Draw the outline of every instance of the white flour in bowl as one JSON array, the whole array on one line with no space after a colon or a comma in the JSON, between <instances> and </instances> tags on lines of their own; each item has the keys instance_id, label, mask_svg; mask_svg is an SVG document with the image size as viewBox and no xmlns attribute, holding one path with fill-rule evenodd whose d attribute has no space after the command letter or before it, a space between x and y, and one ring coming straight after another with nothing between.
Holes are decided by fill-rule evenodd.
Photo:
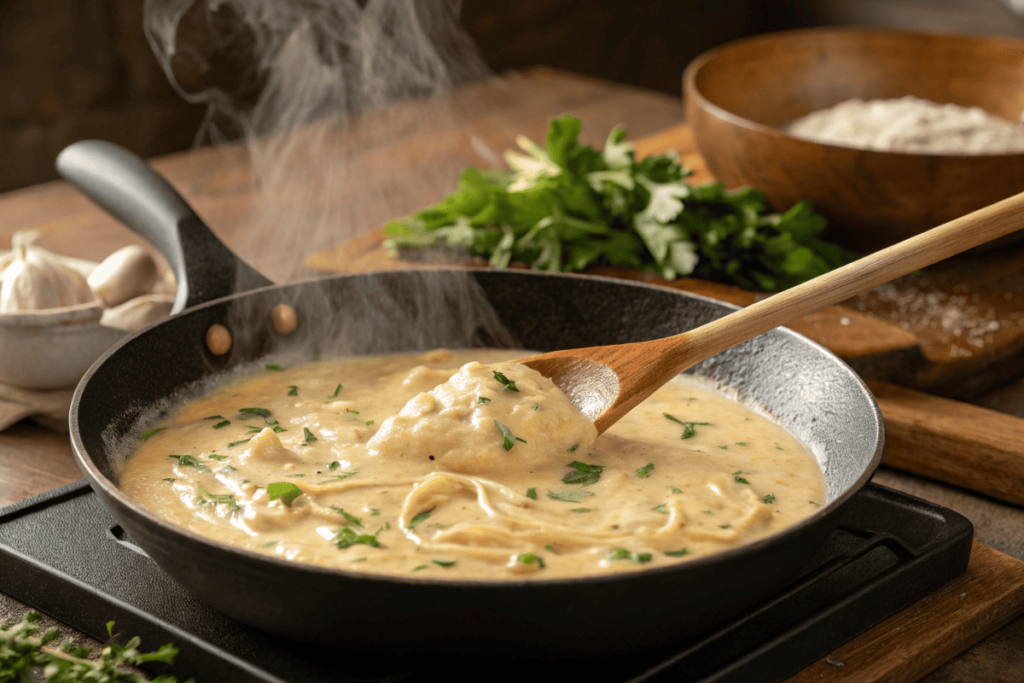
<instances>
[{"instance_id":1,"label":"white flour in bowl","mask_svg":"<svg viewBox=\"0 0 1024 683\"><path fill-rule=\"evenodd\" d=\"M829 108L813 112L788 124L784 129L792 135L825 143L885 151L948 154L992 154L1024 152L1024 127L988 113L980 108L938 103L910 96L896 99L872 100L851 99Z\"/></svg>"}]
</instances>

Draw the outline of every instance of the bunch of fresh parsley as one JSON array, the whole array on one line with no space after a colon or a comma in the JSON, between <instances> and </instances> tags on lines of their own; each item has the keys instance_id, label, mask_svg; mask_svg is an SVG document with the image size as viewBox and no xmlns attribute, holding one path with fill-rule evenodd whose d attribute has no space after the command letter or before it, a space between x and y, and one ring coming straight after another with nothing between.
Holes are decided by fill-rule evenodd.
<instances>
[{"instance_id":1,"label":"bunch of fresh parsley","mask_svg":"<svg viewBox=\"0 0 1024 683\"><path fill-rule=\"evenodd\" d=\"M139 639L135 637L123 645L107 643L98 657L89 657L92 653L89 648L75 646L69 639L58 644L54 643L61 636L56 629L40 633L36 621L39 615L29 611L18 623L0 627L0 683L29 681L33 671L41 668L47 683L145 683L150 679L138 673L127 671L121 667L126 665L136 666L153 660L171 664L178 650L168 643L151 654L138 651ZM174 676L159 676L152 679L153 683L177 683ZM108 635L113 636L114 622L107 622Z\"/></svg>"},{"instance_id":2,"label":"bunch of fresh parsley","mask_svg":"<svg viewBox=\"0 0 1024 683\"><path fill-rule=\"evenodd\" d=\"M433 206L387 225L390 251L439 245L488 260L495 267L505 267L515 260L545 271L580 271L593 264L647 268L667 279L688 276L733 284L747 289L769 291L785 289L842 265L851 258L843 249L817 239L826 221L804 200L783 213L768 213L764 194L750 187L727 192L720 182L694 188L683 181L691 172L683 168L674 152L637 159L623 129L613 129L602 152L579 143L580 121L568 115L551 121L545 149L521 135L516 141L525 153L506 152L505 159L511 171L466 169L461 176L458 190Z\"/></svg>"}]
</instances>

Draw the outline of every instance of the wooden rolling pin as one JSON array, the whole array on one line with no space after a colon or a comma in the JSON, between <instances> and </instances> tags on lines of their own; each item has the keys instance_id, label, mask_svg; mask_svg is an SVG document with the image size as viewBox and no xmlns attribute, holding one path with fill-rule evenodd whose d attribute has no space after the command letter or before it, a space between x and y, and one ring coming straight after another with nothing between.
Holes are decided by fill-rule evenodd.
<instances>
[{"instance_id":1,"label":"wooden rolling pin","mask_svg":"<svg viewBox=\"0 0 1024 683\"><path fill-rule=\"evenodd\" d=\"M981 493L1018 505L1024 505L1024 419L957 401L898 387L884 382L868 381L869 387L876 397L884 418L886 439L883 464Z\"/></svg>"}]
</instances>

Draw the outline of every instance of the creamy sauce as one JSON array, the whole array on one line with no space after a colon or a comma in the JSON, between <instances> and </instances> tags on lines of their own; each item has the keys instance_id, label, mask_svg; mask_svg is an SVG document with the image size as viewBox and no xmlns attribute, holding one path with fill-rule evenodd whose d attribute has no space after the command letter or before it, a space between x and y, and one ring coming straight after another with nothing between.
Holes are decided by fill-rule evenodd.
<instances>
[{"instance_id":1,"label":"creamy sauce","mask_svg":"<svg viewBox=\"0 0 1024 683\"><path fill-rule=\"evenodd\" d=\"M268 555L346 570L440 578L551 578L636 570L700 557L766 536L813 513L826 500L822 470L803 446L778 425L688 379L672 381L593 442L597 431L546 378L517 363L501 363L523 353L478 350L350 358L275 369L229 384L181 407L142 443L127 463L120 485L129 497L159 516L206 537Z\"/></svg>"}]
</instances>

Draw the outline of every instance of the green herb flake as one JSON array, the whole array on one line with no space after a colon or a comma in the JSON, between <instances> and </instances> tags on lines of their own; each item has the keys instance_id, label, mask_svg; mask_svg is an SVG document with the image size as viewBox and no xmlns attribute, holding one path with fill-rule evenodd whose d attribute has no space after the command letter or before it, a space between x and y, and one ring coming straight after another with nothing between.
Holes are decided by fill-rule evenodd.
<instances>
[{"instance_id":1,"label":"green herb flake","mask_svg":"<svg viewBox=\"0 0 1024 683\"><path fill-rule=\"evenodd\" d=\"M289 390L287 394L289 396L298 396L298 386L296 385L289 385Z\"/></svg>"},{"instance_id":2,"label":"green herb flake","mask_svg":"<svg viewBox=\"0 0 1024 683\"><path fill-rule=\"evenodd\" d=\"M292 483L288 482L276 482L268 484L267 489L268 496L271 501L280 499L286 506L291 507L294 500L303 495L304 492L299 487Z\"/></svg>"},{"instance_id":3,"label":"green herb flake","mask_svg":"<svg viewBox=\"0 0 1024 683\"><path fill-rule=\"evenodd\" d=\"M446 568L450 567L456 564L456 561L449 561L433 560L432 562L437 565Z\"/></svg>"},{"instance_id":4,"label":"green herb flake","mask_svg":"<svg viewBox=\"0 0 1024 683\"><path fill-rule=\"evenodd\" d=\"M571 512L576 513L585 513L590 512L593 510L590 508L575 508L570 510Z\"/></svg>"},{"instance_id":5,"label":"green herb flake","mask_svg":"<svg viewBox=\"0 0 1024 683\"><path fill-rule=\"evenodd\" d=\"M279 364L275 363L271 363L264 365L267 370L278 372L283 371L285 368Z\"/></svg>"},{"instance_id":6,"label":"green herb flake","mask_svg":"<svg viewBox=\"0 0 1024 683\"><path fill-rule=\"evenodd\" d=\"M240 415L245 417L258 416L266 418L271 415L271 411L265 408L253 407L248 408L243 408L239 409Z\"/></svg>"},{"instance_id":7,"label":"green herb flake","mask_svg":"<svg viewBox=\"0 0 1024 683\"><path fill-rule=\"evenodd\" d=\"M648 478L654 469L654 463L649 463L644 466L635 470L635 476L639 478Z\"/></svg>"},{"instance_id":8,"label":"green herb flake","mask_svg":"<svg viewBox=\"0 0 1024 683\"><path fill-rule=\"evenodd\" d=\"M410 571L415 572L429 568L428 567L428 565L424 564L425 565L420 565L416 567Z\"/></svg>"},{"instance_id":9,"label":"green herb flake","mask_svg":"<svg viewBox=\"0 0 1024 683\"><path fill-rule=\"evenodd\" d=\"M231 421L227 419L220 415L215 415L204 418L204 420L217 420L216 424L212 425L212 429L220 429L231 424Z\"/></svg>"},{"instance_id":10,"label":"green herb flake","mask_svg":"<svg viewBox=\"0 0 1024 683\"><path fill-rule=\"evenodd\" d=\"M343 516L346 521L354 526L362 528L363 526L361 519L347 512L342 508L337 506L331 505L330 508Z\"/></svg>"},{"instance_id":11,"label":"green herb flake","mask_svg":"<svg viewBox=\"0 0 1024 683\"><path fill-rule=\"evenodd\" d=\"M515 382L510 380L503 374L497 371L491 371L495 379L504 386L503 391L510 391L519 392Z\"/></svg>"},{"instance_id":12,"label":"green herb flake","mask_svg":"<svg viewBox=\"0 0 1024 683\"><path fill-rule=\"evenodd\" d=\"M259 547L267 548L275 546L280 542L276 540L272 540L264 543Z\"/></svg>"},{"instance_id":13,"label":"green herb flake","mask_svg":"<svg viewBox=\"0 0 1024 683\"><path fill-rule=\"evenodd\" d=\"M226 504L229 510L237 510L239 507L236 502L234 496L230 494L212 494L207 491L200 482L197 482L197 487L201 496L207 498L215 504Z\"/></svg>"},{"instance_id":14,"label":"green herb flake","mask_svg":"<svg viewBox=\"0 0 1024 683\"><path fill-rule=\"evenodd\" d=\"M141 436L141 440L145 441L157 433L167 428L164 427L158 427L145 431Z\"/></svg>"},{"instance_id":15,"label":"green herb flake","mask_svg":"<svg viewBox=\"0 0 1024 683\"><path fill-rule=\"evenodd\" d=\"M509 451L514 447L516 441L521 440L514 436L507 426L495 418L494 423L499 429L503 438L503 444L504 450Z\"/></svg>"},{"instance_id":16,"label":"green herb flake","mask_svg":"<svg viewBox=\"0 0 1024 683\"><path fill-rule=\"evenodd\" d=\"M673 486L670 489L673 494L682 494L683 492L680 488Z\"/></svg>"},{"instance_id":17,"label":"green herb flake","mask_svg":"<svg viewBox=\"0 0 1024 683\"><path fill-rule=\"evenodd\" d=\"M360 411L348 409L345 411L354 415L360 415Z\"/></svg>"},{"instance_id":18,"label":"green herb flake","mask_svg":"<svg viewBox=\"0 0 1024 683\"><path fill-rule=\"evenodd\" d=\"M684 547L677 551L670 551L663 553L667 556L672 557L682 557L688 554L688 548Z\"/></svg>"},{"instance_id":19,"label":"green herb flake","mask_svg":"<svg viewBox=\"0 0 1024 683\"><path fill-rule=\"evenodd\" d=\"M582 489L562 492L547 491L547 496L552 499L563 502L577 503L581 502L583 498L593 496L593 493Z\"/></svg>"},{"instance_id":20,"label":"green herb flake","mask_svg":"<svg viewBox=\"0 0 1024 683\"><path fill-rule=\"evenodd\" d=\"M228 458L228 456L212 453L207 456L210 459L219 461L224 460Z\"/></svg>"},{"instance_id":21,"label":"green herb flake","mask_svg":"<svg viewBox=\"0 0 1024 683\"><path fill-rule=\"evenodd\" d=\"M372 420L368 420L365 422L365 426L370 426L374 424L374 420L370 419Z\"/></svg>"},{"instance_id":22,"label":"green herb flake","mask_svg":"<svg viewBox=\"0 0 1024 683\"><path fill-rule=\"evenodd\" d=\"M718 528L724 529L728 529L732 525L728 524L723 524L725 525L720 525L720 527Z\"/></svg>"},{"instance_id":23,"label":"green herb flake","mask_svg":"<svg viewBox=\"0 0 1024 683\"><path fill-rule=\"evenodd\" d=\"M377 548L381 547L377 537L381 529L373 534L359 534L350 527L346 526L341 528L337 531L332 543L340 549L344 549L356 545L366 545Z\"/></svg>"},{"instance_id":24,"label":"green herb flake","mask_svg":"<svg viewBox=\"0 0 1024 683\"><path fill-rule=\"evenodd\" d=\"M578 449L579 445L580 444L575 444L567 450L571 453L574 452Z\"/></svg>"},{"instance_id":25,"label":"green herb flake","mask_svg":"<svg viewBox=\"0 0 1024 683\"><path fill-rule=\"evenodd\" d=\"M533 410L537 410L539 407L539 403L534 403L531 408Z\"/></svg>"},{"instance_id":26,"label":"green herb flake","mask_svg":"<svg viewBox=\"0 0 1024 683\"><path fill-rule=\"evenodd\" d=\"M740 484L749 485L749 481L746 479L742 477L738 476L734 477L735 481Z\"/></svg>"},{"instance_id":27,"label":"green herb flake","mask_svg":"<svg viewBox=\"0 0 1024 683\"><path fill-rule=\"evenodd\" d=\"M249 438L228 443L226 447L231 448L238 445L246 443L250 441L252 437Z\"/></svg>"},{"instance_id":28,"label":"green herb flake","mask_svg":"<svg viewBox=\"0 0 1024 683\"><path fill-rule=\"evenodd\" d=\"M620 548L613 551L609 554L609 559L613 561L632 561L641 564L649 563L653 558L651 553L645 552L634 555L631 551L623 548Z\"/></svg>"},{"instance_id":29,"label":"green herb flake","mask_svg":"<svg viewBox=\"0 0 1024 683\"><path fill-rule=\"evenodd\" d=\"M666 507L667 504L664 503L659 505L652 508L652 511L667 515L670 514Z\"/></svg>"},{"instance_id":30,"label":"green herb flake","mask_svg":"<svg viewBox=\"0 0 1024 683\"><path fill-rule=\"evenodd\" d=\"M667 413L663 413L663 416L669 420L683 426L684 429L680 438L683 439L688 439L696 435L695 426L709 426L711 423L703 422L684 422Z\"/></svg>"},{"instance_id":31,"label":"green herb flake","mask_svg":"<svg viewBox=\"0 0 1024 683\"><path fill-rule=\"evenodd\" d=\"M603 471L603 466L586 464L578 461L573 461L567 465L574 471L567 474L563 477L562 482L568 484L579 484L583 486L588 486L597 482L600 478Z\"/></svg>"},{"instance_id":32,"label":"green herb flake","mask_svg":"<svg viewBox=\"0 0 1024 683\"><path fill-rule=\"evenodd\" d=\"M371 510L371 516L378 516L381 514L380 513L378 509L372 509L371 507L370 512Z\"/></svg>"},{"instance_id":33,"label":"green herb flake","mask_svg":"<svg viewBox=\"0 0 1024 683\"><path fill-rule=\"evenodd\" d=\"M743 446L747 446L749 444L746 442L736 442L735 445Z\"/></svg>"},{"instance_id":34,"label":"green herb flake","mask_svg":"<svg viewBox=\"0 0 1024 683\"><path fill-rule=\"evenodd\" d=\"M479 404L483 404L490 403L491 399L486 397L480 396L478 398L478 402Z\"/></svg>"},{"instance_id":35,"label":"green herb flake","mask_svg":"<svg viewBox=\"0 0 1024 683\"><path fill-rule=\"evenodd\" d=\"M330 399L338 398L337 397L344 386L340 383L338 383L334 391L331 395L328 396L329 400Z\"/></svg>"},{"instance_id":36,"label":"green herb flake","mask_svg":"<svg viewBox=\"0 0 1024 683\"><path fill-rule=\"evenodd\" d=\"M308 443L318 441L318 438L306 427L303 428L304 438L305 442Z\"/></svg>"},{"instance_id":37,"label":"green herb flake","mask_svg":"<svg viewBox=\"0 0 1024 683\"><path fill-rule=\"evenodd\" d=\"M368 559L365 557L360 557L362 558L358 558L351 560L351 563L365 562Z\"/></svg>"},{"instance_id":38,"label":"green herb flake","mask_svg":"<svg viewBox=\"0 0 1024 683\"><path fill-rule=\"evenodd\" d=\"M528 498L535 500L537 499L536 489L535 487L531 487L527 489L525 496Z\"/></svg>"},{"instance_id":39,"label":"green herb flake","mask_svg":"<svg viewBox=\"0 0 1024 683\"><path fill-rule=\"evenodd\" d=\"M176 478L163 478L163 481L172 483L176 481Z\"/></svg>"},{"instance_id":40,"label":"green herb flake","mask_svg":"<svg viewBox=\"0 0 1024 683\"><path fill-rule=\"evenodd\" d=\"M774 494L770 493L762 497L762 502L766 504L773 504L777 498Z\"/></svg>"},{"instance_id":41,"label":"green herb flake","mask_svg":"<svg viewBox=\"0 0 1024 683\"><path fill-rule=\"evenodd\" d=\"M543 559L533 553L525 553L517 556L517 561L525 565L529 565L537 563L539 567L543 569L545 566Z\"/></svg>"},{"instance_id":42,"label":"green herb flake","mask_svg":"<svg viewBox=\"0 0 1024 683\"><path fill-rule=\"evenodd\" d=\"M818 507L820 507L820 504L814 501L808 501L809 503Z\"/></svg>"},{"instance_id":43,"label":"green herb flake","mask_svg":"<svg viewBox=\"0 0 1024 683\"><path fill-rule=\"evenodd\" d=\"M203 464L196 458L190 455L171 455L167 457L176 459L179 467L194 467L197 471L205 474L213 471L207 466Z\"/></svg>"},{"instance_id":44,"label":"green herb flake","mask_svg":"<svg viewBox=\"0 0 1024 683\"><path fill-rule=\"evenodd\" d=\"M430 508L430 509L419 513L412 518L408 524L408 528L411 529L415 528L416 526L430 517L432 512L436 508Z\"/></svg>"},{"instance_id":45,"label":"green herb flake","mask_svg":"<svg viewBox=\"0 0 1024 683\"><path fill-rule=\"evenodd\" d=\"M354 472L342 472L338 474L334 475L323 481L317 482L318 485L333 483L344 480L359 473L358 470Z\"/></svg>"},{"instance_id":46,"label":"green herb flake","mask_svg":"<svg viewBox=\"0 0 1024 683\"><path fill-rule=\"evenodd\" d=\"M223 473L231 473L237 471L237 468L234 467L230 465L227 465L222 468Z\"/></svg>"}]
</instances>

